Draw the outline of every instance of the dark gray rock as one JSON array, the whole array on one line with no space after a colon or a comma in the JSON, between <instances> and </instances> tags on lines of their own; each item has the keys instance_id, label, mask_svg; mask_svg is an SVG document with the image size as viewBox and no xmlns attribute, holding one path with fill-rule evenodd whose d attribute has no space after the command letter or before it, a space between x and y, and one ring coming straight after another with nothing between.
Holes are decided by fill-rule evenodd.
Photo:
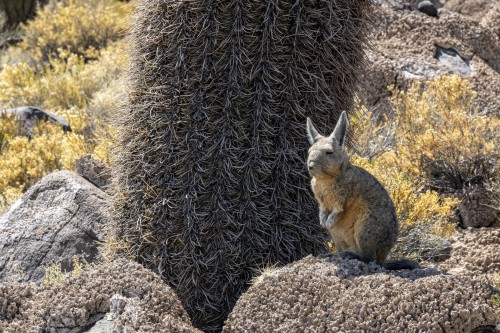
<instances>
[{"instance_id":1,"label":"dark gray rock","mask_svg":"<svg viewBox=\"0 0 500 333\"><path fill-rule=\"evenodd\" d=\"M114 331L115 326L110 313L106 314L104 318L95 323L90 329L86 330L85 330L81 333L113 333Z\"/></svg>"},{"instance_id":2,"label":"dark gray rock","mask_svg":"<svg viewBox=\"0 0 500 333\"><path fill-rule=\"evenodd\" d=\"M33 186L0 218L0 281L27 281L38 282L43 279L46 267L56 262L60 262L63 270L70 270L73 256L83 257L86 261L91 262L98 257L98 250L96 241L105 241L105 224L109 221L108 210L109 196L105 193L75 173L68 171L61 171L49 175Z\"/></svg>"},{"instance_id":3,"label":"dark gray rock","mask_svg":"<svg viewBox=\"0 0 500 333\"><path fill-rule=\"evenodd\" d=\"M494 193L490 190L483 187L485 186L473 186L464 188L459 195L461 202L457 205L456 213L459 218L461 226L466 228L500 227L500 212L497 207L498 203L496 201Z\"/></svg>"},{"instance_id":4,"label":"dark gray rock","mask_svg":"<svg viewBox=\"0 0 500 333\"><path fill-rule=\"evenodd\" d=\"M416 254L418 261L437 262L441 262L451 258L452 246L448 239L435 235L432 231L429 226L418 226L415 227L405 235L399 237L395 252L396 257L405 257L412 254Z\"/></svg>"},{"instance_id":5,"label":"dark gray rock","mask_svg":"<svg viewBox=\"0 0 500 333\"><path fill-rule=\"evenodd\" d=\"M93 158L92 156L87 154L80 158L76 160L76 167L77 173L93 184L98 187L104 191L110 187L111 181L111 169L105 164L101 161Z\"/></svg>"},{"instance_id":6,"label":"dark gray rock","mask_svg":"<svg viewBox=\"0 0 500 333\"><path fill-rule=\"evenodd\" d=\"M418 3L417 8L419 11L433 17L438 17L438 9L431 1L425 0Z\"/></svg>"},{"instance_id":7,"label":"dark gray rock","mask_svg":"<svg viewBox=\"0 0 500 333\"><path fill-rule=\"evenodd\" d=\"M461 57L457 51L453 49L448 49L437 46L436 51L435 57L439 60L439 62L451 69L459 73L464 76L470 76L472 71L470 65L470 61Z\"/></svg>"},{"instance_id":8,"label":"dark gray rock","mask_svg":"<svg viewBox=\"0 0 500 333\"><path fill-rule=\"evenodd\" d=\"M37 107L29 106L22 106L24 107L19 107L2 110L0 110L0 115L13 115L22 125L26 131L26 135L31 137L33 135L33 131L37 121L48 121L59 124L64 131L71 131L70 125L65 118L52 113L41 109Z\"/></svg>"}]
</instances>

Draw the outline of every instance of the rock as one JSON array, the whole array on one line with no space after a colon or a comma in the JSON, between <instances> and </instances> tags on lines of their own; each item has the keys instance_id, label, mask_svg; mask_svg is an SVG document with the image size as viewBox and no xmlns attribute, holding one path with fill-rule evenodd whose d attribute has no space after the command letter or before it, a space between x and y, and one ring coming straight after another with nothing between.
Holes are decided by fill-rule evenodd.
<instances>
[{"instance_id":1,"label":"rock","mask_svg":"<svg viewBox=\"0 0 500 333\"><path fill-rule=\"evenodd\" d=\"M104 241L105 237L104 226L109 221L108 212L108 195L103 192L90 183L73 172L67 171L60 171L47 176L29 189L0 219L0 280L7 281L27 281L38 282L45 276L45 267L60 261L63 270L70 270L73 255L83 257L86 261L91 262L98 256L97 241Z\"/></svg>"},{"instance_id":2,"label":"rock","mask_svg":"<svg viewBox=\"0 0 500 333\"><path fill-rule=\"evenodd\" d=\"M444 8L450 11L455 12L479 21L493 8L498 4L498 0L447 0L444 5Z\"/></svg>"},{"instance_id":3,"label":"rock","mask_svg":"<svg viewBox=\"0 0 500 333\"><path fill-rule=\"evenodd\" d=\"M500 313L500 309L489 302L494 292L485 284L470 278L441 274L433 269L393 272L388 271L374 264L366 264L356 260L343 260L336 256L327 261L309 256L302 260L265 274L254 283L245 294L241 296L226 322L223 333L256 332L427 332L468 333L480 327L496 326Z\"/></svg>"},{"instance_id":4,"label":"rock","mask_svg":"<svg viewBox=\"0 0 500 333\"><path fill-rule=\"evenodd\" d=\"M145 332L202 333L191 326L190 319L176 295L168 285L164 284L160 277L136 263L123 259L86 267L77 276L69 276L58 284L42 284L38 286L30 283L0 283L0 332L10 333L19 332L42 332L73 333L80 332L103 333L114 332L141 333ZM112 304L114 299L121 299L122 306L117 308ZM126 317L117 312L111 313L112 309L126 313Z\"/></svg>"},{"instance_id":5,"label":"rock","mask_svg":"<svg viewBox=\"0 0 500 333\"><path fill-rule=\"evenodd\" d=\"M439 60L439 62L456 72L458 72L463 76L470 76L471 72L470 62L468 60L464 59L460 56L456 50L452 49L445 49L438 46L437 45L435 57Z\"/></svg>"},{"instance_id":6,"label":"rock","mask_svg":"<svg viewBox=\"0 0 500 333\"><path fill-rule=\"evenodd\" d=\"M473 88L477 93L476 106L482 113L497 113L500 108L500 40L493 30L485 28L480 22L449 11L443 11L438 20L411 10L398 9L384 4L379 5L376 25L370 37L373 42L373 49L368 52L369 66L365 74L363 93L361 97L365 105L371 108L378 107L390 109L387 99L390 94L387 87L392 84L398 89L404 89L415 80L422 81L448 75L461 75L469 80Z\"/></svg>"},{"instance_id":7,"label":"rock","mask_svg":"<svg viewBox=\"0 0 500 333\"><path fill-rule=\"evenodd\" d=\"M102 319L97 322L96 322L94 326L88 330L83 331L82 333L112 333L114 332L114 328L115 326L110 314L106 314L103 319Z\"/></svg>"},{"instance_id":8,"label":"rock","mask_svg":"<svg viewBox=\"0 0 500 333\"><path fill-rule=\"evenodd\" d=\"M481 228L475 229L458 230L451 239L452 247L451 257L440 265L439 269L452 274L474 276L480 276L484 274L491 275L500 274L500 228Z\"/></svg>"},{"instance_id":9,"label":"rock","mask_svg":"<svg viewBox=\"0 0 500 333\"><path fill-rule=\"evenodd\" d=\"M488 11L486 15L485 14L481 20L481 25L486 28L492 30L500 39L500 2L498 2L495 6Z\"/></svg>"},{"instance_id":10,"label":"rock","mask_svg":"<svg viewBox=\"0 0 500 333\"><path fill-rule=\"evenodd\" d=\"M441 262L447 260L451 255L452 247L450 241L433 233L431 227L423 226L415 226L406 236L400 236L396 245L391 254L396 257L394 258L407 257L411 255L416 255L416 259L419 261L434 262Z\"/></svg>"},{"instance_id":11,"label":"rock","mask_svg":"<svg viewBox=\"0 0 500 333\"><path fill-rule=\"evenodd\" d=\"M111 183L111 169L105 164L101 161L93 158L91 155L88 154L76 160L76 167L77 173L90 182L105 192L108 189Z\"/></svg>"},{"instance_id":12,"label":"rock","mask_svg":"<svg viewBox=\"0 0 500 333\"><path fill-rule=\"evenodd\" d=\"M41 109L36 107L28 106L13 108L4 110L0 110L0 115L12 115L21 123L25 130L27 136L33 136L33 131L37 121L48 121L59 124L64 131L71 131L71 127L65 118Z\"/></svg>"},{"instance_id":13,"label":"rock","mask_svg":"<svg viewBox=\"0 0 500 333\"><path fill-rule=\"evenodd\" d=\"M459 195L461 202L458 204L456 213L460 219L462 226L466 228L477 228L494 226L499 228L500 224L500 211L496 206L497 203L494 198L494 193L486 189L482 186L474 186L470 187L466 187Z\"/></svg>"},{"instance_id":14,"label":"rock","mask_svg":"<svg viewBox=\"0 0 500 333\"><path fill-rule=\"evenodd\" d=\"M419 11L433 17L438 17L438 11L436 7L431 1L425 0L418 3L417 8Z\"/></svg>"}]
</instances>

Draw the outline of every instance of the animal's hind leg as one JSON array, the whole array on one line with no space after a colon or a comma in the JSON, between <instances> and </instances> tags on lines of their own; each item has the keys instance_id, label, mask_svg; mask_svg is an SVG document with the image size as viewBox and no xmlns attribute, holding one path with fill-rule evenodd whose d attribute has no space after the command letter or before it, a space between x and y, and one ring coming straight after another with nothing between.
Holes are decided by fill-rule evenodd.
<instances>
[{"instance_id":1,"label":"animal's hind leg","mask_svg":"<svg viewBox=\"0 0 500 333\"><path fill-rule=\"evenodd\" d=\"M376 263L382 267L390 251L390 247L389 249L379 249L376 254L377 258Z\"/></svg>"}]
</instances>

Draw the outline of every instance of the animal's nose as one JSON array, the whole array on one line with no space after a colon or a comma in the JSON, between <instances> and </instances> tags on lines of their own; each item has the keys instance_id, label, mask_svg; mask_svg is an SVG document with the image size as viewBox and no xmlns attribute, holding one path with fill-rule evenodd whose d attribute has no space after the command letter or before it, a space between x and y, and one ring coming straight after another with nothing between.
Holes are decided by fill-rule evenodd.
<instances>
[{"instance_id":1,"label":"animal's nose","mask_svg":"<svg viewBox=\"0 0 500 333\"><path fill-rule=\"evenodd\" d=\"M313 167L313 163L309 163L308 165L308 169L311 170Z\"/></svg>"}]
</instances>

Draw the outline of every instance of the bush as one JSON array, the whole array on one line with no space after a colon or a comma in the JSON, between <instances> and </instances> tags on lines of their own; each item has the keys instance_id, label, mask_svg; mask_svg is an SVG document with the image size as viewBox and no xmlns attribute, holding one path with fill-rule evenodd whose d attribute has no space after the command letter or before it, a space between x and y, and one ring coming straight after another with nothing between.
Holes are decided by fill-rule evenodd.
<instances>
[{"instance_id":1,"label":"bush","mask_svg":"<svg viewBox=\"0 0 500 333\"><path fill-rule=\"evenodd\" d=\"M109 151L115 131L106 123L116 105L124 86L118 80L127 62L127 58L124 54L124 43L120 41L109 43L119 35L99 33L118 29L121 24L118 19L128 11L111 1L102 2L77 0L68 0L51 4L42 10L37 18L24 27L27 36L22 45L27 51L22 51L19 47L11 46L7 52L11 59L14 54L16 61L7 62L0 71L0 109L28 105L36 106L65 117L71 125L73 133L66 133L54 124L39 123L32 141L23 136L23 131L12 117L0 117L0 212L9 206L30 186L48 173L64 169L74 169L74 159L91 152L97 157L109 163ZM90 60L89 53L80 50L90 50L91 46L86 38L91 26L102 42L94 52L95 60ZM46 55L46 62L32 61L38 53ZM60 44L57 48L52 43L45 44L39 40L49 40ZM69 43L70 47L61 47ZM63 24L70 24L69 28Z\"/></svg>"},{"instance_id":2,"label":"bush","mask_svg":"<svg viewBox=\"0 0 500 333\"><path fill-rule=\"evenodd\" d=\"M390 116L370 112L360 107L351 122L355 131L354 136L359 145L354 148L354 163L365 168L376 176L388 190L395 204L401 224L402 237L418 225L421 230L430 230L439 236L449 236L455 229L455 224L451 223L454 209L465 200L463 191L479 185L492 189L492 197L498 194L498 179L500 163L498 149L500 145L500 120L497 115L484 116L474 109L474 93L466 80L456 76L451 76L423 83L416 82L406 91L397 91L392 88L394 113Z\"/></svg>"},{"instance_id":3,"label":"bush","mask_svg":"<svg viewBox=\"0 0 500 333\"><path fill-rule=\"evenodd\" d=\"M64 169L74 170L75 166L75 159L87 153L92 151L92 147L86 141L84 136L73 132L64 132L60 126L52 123L39 123L35 130L35 134L32 139L22 135L16 135L19 130L19 125L10 117L3 116L0 120L0 128L3 138L0 153L0 210L10 205L29 187L46 175L52 172Z\"/></svg>"},{"instance_id":4,"label":"bush","mask_svg":"<svg viewBox=\"0 0 500 333\"><path fill-rule=\"evenodd\" d=\"M23 27L24 37L22 48L29 51L35 59L47 61L53 57L57 57L61 50L81 56L86 60L97 59L100 50L119 38L126 25L120 18L115 2L110 0L64 0L52 2L39 11L35 19L29 22Z\"/></svg>"},{"instance_id":5,"label":"bush","mask_svg":"<svg viewBox=\"0 0 500 333\"><path fill-rule=\"evenodd\" d=\"M496 115L481 115L479 111L474 108L474 94L468 81L457 76L453 76L422 83L414 83L407 92L395 91L393 99L396 116L398 163L405 169L418 176L422 176L430 187L442 193L453 193L465 187L484 182L497 182L500 174L500 153L497 149L500 145L500 118ZM453 171L456 175L446 174L446 169ZM437 169L442 166L441 174Z\"/></svg>"}]
</instances>

